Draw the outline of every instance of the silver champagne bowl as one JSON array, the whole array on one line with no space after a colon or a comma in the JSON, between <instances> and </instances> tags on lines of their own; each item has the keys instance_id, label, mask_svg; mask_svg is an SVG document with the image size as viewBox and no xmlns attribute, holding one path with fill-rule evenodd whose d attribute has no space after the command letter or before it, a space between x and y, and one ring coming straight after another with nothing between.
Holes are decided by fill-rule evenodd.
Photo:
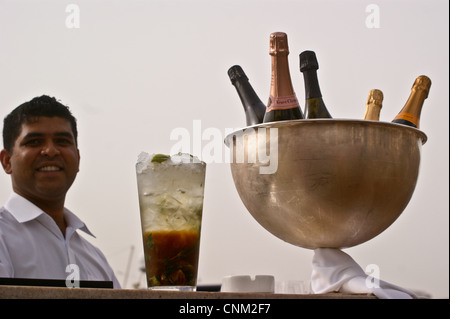
<instances>
[{"instance_id":1,"label":"silver champagne bowl","mask_svg":"<svg viewBox=\"0 0 450 319\"><path fill-rule=\"evenodd\" d=\"M266 123L244 128L228 135L224 140L232 155L231 170L236 189L243 203L258 223L275 236L294 245L309 249L322 247L337 248L351 247L368 241L387 229L401 214L409 202L416 186L419 170L421 148L428 137L418 129L398 124L374 121L321 119L317 120L300 120Z\"/></svg>"}]
</instances>

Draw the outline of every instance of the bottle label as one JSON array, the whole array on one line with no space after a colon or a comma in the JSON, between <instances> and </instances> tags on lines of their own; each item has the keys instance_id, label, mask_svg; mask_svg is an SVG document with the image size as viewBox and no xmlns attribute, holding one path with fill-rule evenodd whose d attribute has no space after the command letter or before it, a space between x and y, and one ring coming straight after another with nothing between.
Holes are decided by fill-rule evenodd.
<instances>
[{"instance_id":1,"label":"bottle label","mask_svg":"<svg viewBox=\"0 0 450 319\"><path fill-rule=\"evenodd\" d=\"M268 105L266 111L267 112L269 112L273 110L281 110L294 108L299 107L299 104L296 95L285 96L281 97L275 97L271 95L270 94L269 99Z\"/></svg>"},{"instance_id":2,"label":"bottle label","mask_svg":"<svg viewBox=\"0 0 450 319\"><path fill-rule=\"evenodd\" d=\"M419 118L413 115L414 114L406 113L400 113L393 119L396 120L401 119L406 120L414 124L418 127L419 125Z\"/></svg>"}]
</instances>

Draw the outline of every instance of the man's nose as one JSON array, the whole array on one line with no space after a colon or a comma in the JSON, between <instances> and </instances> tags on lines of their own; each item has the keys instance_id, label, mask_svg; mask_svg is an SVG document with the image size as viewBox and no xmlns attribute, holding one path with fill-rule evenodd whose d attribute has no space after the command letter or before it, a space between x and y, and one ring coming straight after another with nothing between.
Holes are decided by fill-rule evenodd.
<instances>
[{"instance_id":1,"label":"man's nose","mask_svg":"<svg viewBox=\"0 0 450 319\"><path fill-rule=\"evenodd\" d=\"M60 154L60 151L58 147L55 143L51 142L47 142L44 146L41 151L41 155L43 156L47 156L51 157L56 156Z\"/></svg>"}]
</instances>

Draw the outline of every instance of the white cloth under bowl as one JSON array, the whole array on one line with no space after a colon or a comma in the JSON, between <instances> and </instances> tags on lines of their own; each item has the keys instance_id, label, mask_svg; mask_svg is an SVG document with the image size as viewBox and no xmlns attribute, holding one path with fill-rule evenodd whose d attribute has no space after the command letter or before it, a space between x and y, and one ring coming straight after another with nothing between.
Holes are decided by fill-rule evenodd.
<instances>
[{"instance_id":1,"label":"white cloth under bowl","mask_svg":"<svg viewBox=\"0 0 450 319\"><path fill-rule=\"evenodd\" d=\"M312 265L311 286L312 292L317 294L334 292L362 294L363 293L373 294L380 299L408 299L417 298L416 294L408 290L378 279L374 282L372 278L366 279L369 277L363 270L349 255L338 249L326 248L319 248L314 250Z\"/></svg>"}]
</instances>

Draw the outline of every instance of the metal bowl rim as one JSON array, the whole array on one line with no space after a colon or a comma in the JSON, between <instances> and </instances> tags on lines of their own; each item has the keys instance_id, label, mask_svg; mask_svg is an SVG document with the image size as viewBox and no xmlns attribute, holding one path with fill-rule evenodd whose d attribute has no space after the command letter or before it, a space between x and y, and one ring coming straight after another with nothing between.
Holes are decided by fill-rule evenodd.
<instances>
[{"instance_id":1,"label":"metal bowl rim","mask_svg":"<svg viewBox=\"0 0 450 319\"><path fill-rule=\"evenodd\" d=\"M401 129L409 130L413 132L419 136L422 141L422 146L426 143L428 138L426 134L422 131L416 128L409 126L390 122L376 121L365 120L347 119L301 119L297 120L282 121L263 123L250 126L244 127L233 132L229 134L225 137L224 142L228 148L230 145L230 139L232 140L233 136L236 136L243 133L250 128L254 129L263 128L276 128L294 126L301 125L324 124L328 124L331 122L340 123L357 124L361 124L374 126L387 127L395 127Z\"/></svg>"}]
</instances>

